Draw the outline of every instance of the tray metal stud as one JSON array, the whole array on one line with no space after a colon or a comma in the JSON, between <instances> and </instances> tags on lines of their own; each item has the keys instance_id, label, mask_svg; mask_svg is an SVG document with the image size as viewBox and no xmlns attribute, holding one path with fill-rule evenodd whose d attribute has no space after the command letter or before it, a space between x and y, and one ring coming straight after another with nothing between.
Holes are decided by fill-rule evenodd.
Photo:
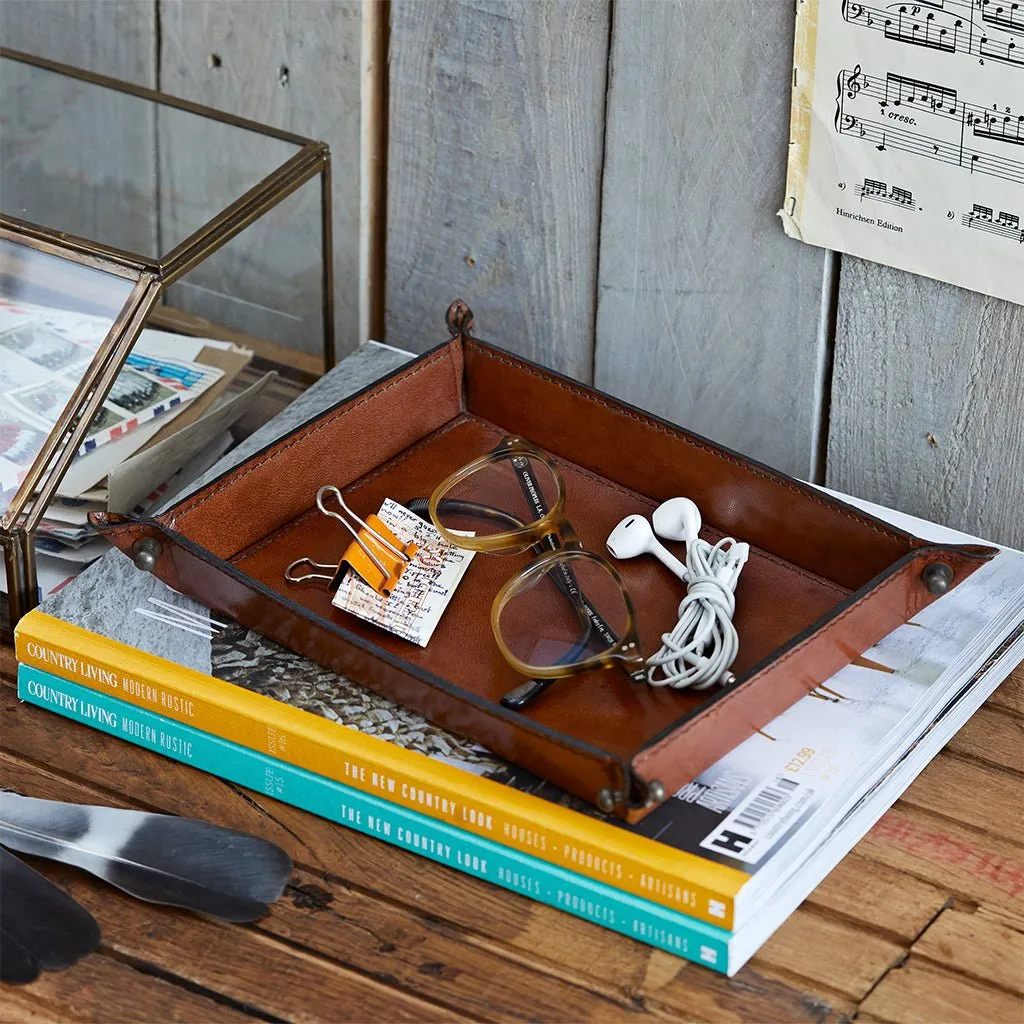
<instances>
[{"instance_id":1,"label":"tray metal stud","mask_svg":"<svg viewBox=\"0 0 1024 1024\"><path fill-rule=\"evenodd\" d=\"M152 538L141 538L132 545L132 558L136 567L142 571L151 572L155 570L162 549L158 541Z\"/></svg>"},{"instance_id":2,"label":"tray metal stud","mask_svg":"<svg viewBox=\"0 0 1024 1024\"><path fill-rule=\"evenodd\" d=\"M943 562L934 562L925 567L922 573L922 579L930 593L936 596L940 596L946 593L952 585L954 572L949 565Z\"/></svg>"},{"instance_id":3,"label":"tray metal stud","mask_svg":"<svg viewBox=\"0 0 1024 1024\"><path fill-rule=\"evenodd\" d=\"M647 806L655 806L662 803L665 799L665 789L663 783L659 780L653 780L648 784L647 791Z\"/></svg>"}]
</instances>

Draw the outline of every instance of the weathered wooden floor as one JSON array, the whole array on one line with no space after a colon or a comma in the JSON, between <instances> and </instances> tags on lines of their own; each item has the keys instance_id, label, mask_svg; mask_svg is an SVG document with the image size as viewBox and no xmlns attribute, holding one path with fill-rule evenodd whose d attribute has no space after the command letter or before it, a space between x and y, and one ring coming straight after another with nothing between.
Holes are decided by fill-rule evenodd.
<instances>
[{"instance_id":1,"label":"weathered wooden floor","mask_svg":"<svg viewBox=\"0 0 1024 1024\"><path fill-rule=\"evenodd\" d=\"M1019 667L895 806L740 973L729 980L623 937L27 705L15 698L13 653L5 647L0 664L0 776L6 785L33 795L190 814L265 836L285 847L297 863L290 887L268 917L253 926L228 926L134 901L69 869L46 865L42 869L90 909L103 927L103 948L67 972L46 975L29 987L0 989L0 1016L8 1022L288 1020L292 1021L507 1020L578 1021L646 1018L764 1021L844 1020L1020 1022L1024 1017L1024 743L1024 666Z\"/></svg>"}]
</instances>

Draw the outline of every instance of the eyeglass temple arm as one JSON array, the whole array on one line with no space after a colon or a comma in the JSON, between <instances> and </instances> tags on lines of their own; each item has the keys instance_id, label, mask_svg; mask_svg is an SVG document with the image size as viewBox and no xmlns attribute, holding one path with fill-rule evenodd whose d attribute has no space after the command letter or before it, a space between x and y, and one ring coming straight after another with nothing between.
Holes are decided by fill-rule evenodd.
<instances>
[{"instance_id":1,"label":"eyeglass temple arm","mask_svg":"<svg viewBox=\"0 0 1024 1024\"><path fill-rule=\"evenodd\" d=\"M555 584L573 603L587 632L584 641L589 638L590 628L596 629L608 646L614 646L620 639L594 607L580 586L571 566L563 562L557 566L557 572L552 574ZM538 520L547 515L549 510L530 466L529 458L524 455L515 455L511 461L527 504L533 508ZM563 520L561 543L553 534L546 535L541 542L548 550L583 548L567 520Z\"/></svg>"},{"instance_id":2,"label":"eyeglass temple arm","mask_svg":"<svg viewBox=\"0 0 1024 1024\"><path fill-rule=\"evenodd\" d=\"M573 664L588 646L592 632L596 630L605 646L610 648L619 643L620 638L596 610L579 585L576 575L568 564L562 561L550 575L556 585L575 606L585 631L574 647L559 662ZM532 507L538 520L543 519L549 510L530 466L529 457L514 455L511 461L527 504ZM503 706L517 710L526 706L546 691L557 679L531 679L503 695L500 702ZM553 534L546 535L537 547L543 547L550 551L583 547L566 519L562 525L562 535L560 540ZM642 678L644 669L638 668L629 673L634 682Z\"/></svg>"}]
</instances>

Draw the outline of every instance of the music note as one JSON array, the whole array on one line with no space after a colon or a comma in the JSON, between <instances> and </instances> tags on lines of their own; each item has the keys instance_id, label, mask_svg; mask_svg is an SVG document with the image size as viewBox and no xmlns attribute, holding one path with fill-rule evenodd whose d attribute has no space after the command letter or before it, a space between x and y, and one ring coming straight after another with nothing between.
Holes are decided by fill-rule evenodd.
<instances>
[{"instance_id":1,"label":"music note","mask_svg":"<svg viewBox=\"0 0 1024 1024\"><path fill-rule=\"evenodd\" d=\"M997 218L993 219L993 208L978 204L974 204L972 210L968 213L964 213L961 219L962 226L976 229L1024 244L1024 232L1020 227L1020 216L1001 210Z\"/></svg>"},{"instance_id":2,"label":"music note","mask_svg":"<svg viewBox=\"0 0 1024 1024\"><path fill-rule=\"evenodd\" d=\"M1024 0L999 3L994 0L941 0L924 4L887 4L888 10L874 9L862 3L843 0L842 17L848 24L883 32L886 39L902 45L925 48L945 53L967 53L986 59L1024 66L1019 39L1014 40L1013 33L1024 33Z\"/></svg>"},{"instance_id":3,"label":"music note","mask_svg":"<svg viewBox=\"0 0 1024 1024\"><path fill-rule=\"evenodd\" d=\"M1024 145L1024 135L1021 130L1024 125L1024 115L1015 118L1008 114L1001 118L993 117L990 113L986 112L983 118L975 118L970 121L974 136L1013 145Z\"/></svg>"},{"instance_id":4,"label":"music note","mask_svg":"<svg viewBox=\"0 0 1024 1024\"><path fill-rule=\"evenodd\" d=\"M857 64L852 74L846 81L847 94L850 99L855 99L866 84L866 79L862 73L861 65Z\"/></svg>"},{"instance_id":5,"label":"music note","mask_svg":"<svg viewBox=\"0 0 1024 1024\"><path fill-rule=\"evenodd\" d=\"M891 188L885 182L869 178L864 178L863 182L856 185L855 190L861 201L868 200L876 201L900 207L906 210L916 210L912 191L894 184Z\"/></svg>"},{"instance_id":6,"label":"music note","mask_svg":"<svg viewBox=\"0 0 1024 1024\"><path fill-rule=\"evenodd\" d=\"M1024 13L1019 2L1015 2L1005 6L1001 5L997 6L992 10L988 10L992 6L990 0L982 0L982 20L988 23L1010 31L1024 32Z\"/></svg>"},{"instance_id":7,"label":"music note","mask_svg":"<svg viewBox=\"0 0 1024 1024\"><path fill-rule=\"evenodd\" d=\"M951 116L955 114L957 102L957 90L937 84L890 73L887 73L884 100L880 101L882 106L892 105L898 107L905 102L911 104L926 103L933 112L942 112Z\"/></svg>"}]
</instances>

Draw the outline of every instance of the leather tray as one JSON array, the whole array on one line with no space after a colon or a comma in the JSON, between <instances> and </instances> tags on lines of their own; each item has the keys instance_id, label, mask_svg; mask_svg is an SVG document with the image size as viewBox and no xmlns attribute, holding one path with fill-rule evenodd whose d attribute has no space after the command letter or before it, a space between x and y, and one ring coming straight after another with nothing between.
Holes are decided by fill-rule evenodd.
<instances>
[{"instance_id":1,"label":"leather tray","mask_svg":"<svg viewBox=\"0 0 1024 1024\"><path fill-rule=\"evenodd\" d=\"M994 548L928 544L794 480L628 405L471 337L471 313L458 301L447 313L452 339L297 429L154 519L133 521L113 514L94 517L108 538L173 587L322 664L388 696L604 809L632 821L680 787L993 556ZM342 488L352 509L374 512L385 498L426 497L444 477L514 432L552 454L567 480L566 511L587 549L602 552L610 528L631 512L649 515L663 499L686 494L700 506L708 540L727 534L751 543L751 555L738 585L736 622L741 644L734 687L694 693L651 688L612 668L560 681L521 713L502 708L499 697L524 680L505 663L490 632L489 609L495 593L527 556L477 555L427 647L422 649L332 608L327 591L286 583L284 567L305 554L329 562L345 544L314 507L317 489L328 482ZM651 557L616 563L636 606L642 650L652 654L675 622L682 584Z\"/></svg>"}]
</instances>

